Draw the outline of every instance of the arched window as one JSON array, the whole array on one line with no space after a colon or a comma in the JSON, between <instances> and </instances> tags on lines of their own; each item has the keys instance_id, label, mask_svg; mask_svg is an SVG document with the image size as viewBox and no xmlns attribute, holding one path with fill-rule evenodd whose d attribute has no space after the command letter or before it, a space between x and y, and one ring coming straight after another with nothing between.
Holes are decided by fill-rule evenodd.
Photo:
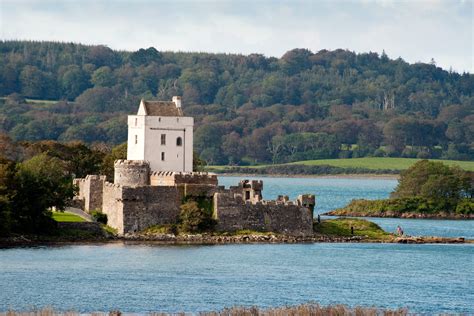
<instances>
[{"instance_id":1,"label":"arched window","mask_svg":"<svg viewBox=\"0 0 474 316\"><path fill-rule=\"evenodd\" d=\"M176 141L176 145L178 146L182 146L182 138L180 137L178 137Z\"/></svg>"}]
</instances>

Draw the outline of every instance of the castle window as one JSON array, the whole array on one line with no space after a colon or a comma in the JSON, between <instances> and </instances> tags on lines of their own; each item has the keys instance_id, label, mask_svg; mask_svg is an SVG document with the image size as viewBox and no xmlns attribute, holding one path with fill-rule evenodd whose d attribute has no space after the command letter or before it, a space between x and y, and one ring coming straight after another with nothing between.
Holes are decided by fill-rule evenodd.
<instances>
[{"instance_id":1,"label":"castle window","mask_svg":"<svg viewBox=\"0 0 474 316\"><path fill-rule=\"evenodd\" d=\"M139 136L135 135L135 144L139 143L138 142L138 137Z\"/></svg>"},{"instance_id":2,"label":"castle window","mask_svg":"<svg viewBox=\"0 0 474 316\"><path fill-rule=\"evenodd\" d=\"M166 145L166 134L161 134L161 145Z\"/></svg>"},{"instance_id":3,"label":"castle window","mask_svg":"<svg viewBox=\"0 0 474 316\"><path fill-rule=\"evenodd\" d=\"M161 154L161 160L164 161L165 159L165 154L163 151Z\"/></svg>"},{"instance_id":4,"label":"castle window","mask_svg":"<svg viewBox=\"0 0 474 316\"><path fill-rule=\"evenodd\" d=\"M139 119L135 118L135 126L137 126L137 120Z\"/></svg>"},{"instance_id":5,"label":"castle window","mask_svg":"<svg viewBox=\"0 0 474 316\"><path fill-rule=\"evenodd\" d=\"M178 137L176 141L176 145L178 146L182 146L182 138L180 137Z\"/></svg>"}]
</instances>

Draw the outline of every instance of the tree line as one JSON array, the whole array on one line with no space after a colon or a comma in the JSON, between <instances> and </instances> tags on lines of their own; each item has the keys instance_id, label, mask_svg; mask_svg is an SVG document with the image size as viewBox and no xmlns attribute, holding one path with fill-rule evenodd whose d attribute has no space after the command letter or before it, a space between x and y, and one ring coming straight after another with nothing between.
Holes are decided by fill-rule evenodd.
<instances>
[{"instance_id":1,"label":"tree line","mask_svg":"<svg viewBox=\"0 0 474 316\"><path fill-rule=\"evenodd\" d=\"M458 159L463 160L474 159L474 75L443 70L433 62L409 64L402 59L389 59L385 53L356 53L346 50L312 52L305 49L294 49L277 58L254 54L249 55L165 52L151 47L133 52L115 51L105 46L92 46L70 43L13 41L0 41L0 48L0 105L1 129L15 140L38 140L81 141L91 144L115 145L124 142L127 134L126 115L136 112L140 98L168 100L174 95L183 96L185 114L195 117L195 147L199 155L211 164L243 165L257 163L277 163L311 159L377 156Z\"/></svg>"}]
</instances>

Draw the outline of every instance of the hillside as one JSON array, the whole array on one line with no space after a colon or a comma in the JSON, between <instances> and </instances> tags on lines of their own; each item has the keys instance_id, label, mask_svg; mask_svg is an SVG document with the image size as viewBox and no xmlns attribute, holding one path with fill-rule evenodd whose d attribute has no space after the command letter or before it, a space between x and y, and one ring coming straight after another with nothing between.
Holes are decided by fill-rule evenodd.
<instances>
[{"instance_id":1,"label":"hillside","mask_svg":"<svg viewBox=\"0 0 474 316\"><path fill-rule=\"evenodd\" d=\"M104 46L89 46L71 43L0 41L0 129L15 141L48 139L64 141L80 140L89 143L119 144L126 140L126 114L135 112L140 98L166 100L175 95L183 95L185 114L195 116L195 147L199 155L211 164L283 163L304 160L375 156L386 157L436 158L466 160L474 160L474 75L446 71L433 64L410 64L401 59L391 60L385 55L371 52L359 54L346 50L312 52L304 49L294 49L277 58L255 54L247 55L165 52L153 48L141 49L135 52L114 51Z\"/></svg>"}]
</instances>

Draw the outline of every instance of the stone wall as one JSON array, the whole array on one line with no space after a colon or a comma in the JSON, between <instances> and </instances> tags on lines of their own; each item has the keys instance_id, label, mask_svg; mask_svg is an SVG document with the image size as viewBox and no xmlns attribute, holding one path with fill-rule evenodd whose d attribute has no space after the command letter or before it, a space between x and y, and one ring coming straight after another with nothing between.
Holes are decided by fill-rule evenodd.
<instances>
[{"instance_id":1,"label":"stone wall","mask_svg":"<svg viewBox=\"0 0 474 316\"><path fill-rule=\"evenodd\" d=\"M107 225L108 225L118 230L118 232L122 234L124 230L123 217L122 186L118 185L107 182L105 182L103 192L103 205L102 212L107 215Z\"/></svg>"},{"instance_id":2,"label":"stone wall","mask_svg":"<svg viewBox=\"0 0 474 316\"><path fill-rule=\"evenodd\" d=\"M96 222L57 222L58 228L65 229L71 229L85 231L92 233L96 235L104 235L104 232L100 223Z\"/></svg>"},{"instance_id":3,"label":"stone wall","mask_svg":"<svg viewBox=\"0 0 474 316\"><path fill-rule=\"evenodd\" d=\"M150 167L148 161L138 160L116 160L114 164L114 183L119 184L125 186L142 186L150 184Z\"/></svg>"},{"instance_id":4,"label":"stone wall","mask_svg":"<svg viewBox=\"0 0 474 316\"><path fill-rule=\"evenodd\" d=\"M130 233L140 231L154 225L168 224L172 224L176 223L180 210L181 199L182 195L177 187L152 186L130 187L107 183L104 185L104 204L103 213L107 214L108 218L108 225L117 229L119 234Z\"/></svg>"},{"instance_id":5,"label":"stone wall","mask_svg":"<svg viewBox=\"0 0 474 316\"><path fill-rule=\"evenodd\" d=\"M313 213L309 208L298 205L292 202L264 201L260 201L253 203L249 201L244 201L240 195L234 195L229 192L224 193L216 193L214 196L214 217L218 221L217 230L233 232L246 229L258 231L268 231L290 235L299 236L307 236L313 234Z\"/></svg>"},{"instance_id":6,"label":"stone wall","mask_svg":"<svg viewBox=\"0 0 474 316\"><path fill-rule=\"evenodd\" d=\"M150 186L136 188L128 187L123 188L122 203L123 201L123 216L124 220L123 227L123 232L135 232L143 230L153 225L170 224L176 223L179 215L181 202L181 197L177 188L175 187Z\"/></svg>"},{"instance_id":7,"label":"stone wall","mask_svg":"<svg viewBox=\"0 0 474 316\"><path fill-rule=\"evenodd\" d=\"M83 198L83 203L84 211L89 212L93 210L98 210L102 209L103 197L103 188L106 178L105 176L91 175L87 175L86 178L74 179L73 182L74 185L78 186L79 190L77 197L79 200Z\"/></svg>"},{"instance_id":8,"label":"stone wall","mask_svg":"<svg viewBox=\"0 0 474 316\"><path fill-rule=\"evenodd\" d=\"M150 184L158 186L171 186L181 184L189 184L210 185L217 186L218 182L217 175L215 174L203 172L194 172L190 173L180 172L173 172L160 171L156 172L152 172L150 175Z\"/></svg>"}]
</instances>

